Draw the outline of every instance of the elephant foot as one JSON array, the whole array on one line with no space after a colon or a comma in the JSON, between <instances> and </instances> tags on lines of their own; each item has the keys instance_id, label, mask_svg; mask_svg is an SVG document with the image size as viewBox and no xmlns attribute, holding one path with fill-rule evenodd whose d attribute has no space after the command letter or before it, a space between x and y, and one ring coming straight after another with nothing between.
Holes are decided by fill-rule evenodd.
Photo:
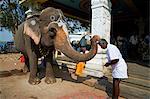
<instances>
[{"instance_id":1,"label":"elephant foot","mask_svg":"<svg viewBox=\"0 0 150 99\"><path fill-rule=\"evenodd\" d=\"M35 77L37 78L29 78L29 81L28 82L32 85L36 85L40 83L41 82L39 78Z\"/></svg>"},{"instance_id":2,"label":"elephant foot","mask_svg":"<svg viewBox=\"0 0 150 99\"><path fill-rule=\"evenodd\" d=\"M27 66L24 66L23 71L22 69L23 73L25 73L29 72L29 70Z\"/></svg>"},{"instance_id":3,"label":"elephant foot","mask_svg":"<svg viewBox=\"0 0 150 99\"><path fill-rule=\"evenodd\" d=\"M48 77L46 77L45 82L48 84L52 84L56 82L56 78Z\"/></svg>"}]
</instances>

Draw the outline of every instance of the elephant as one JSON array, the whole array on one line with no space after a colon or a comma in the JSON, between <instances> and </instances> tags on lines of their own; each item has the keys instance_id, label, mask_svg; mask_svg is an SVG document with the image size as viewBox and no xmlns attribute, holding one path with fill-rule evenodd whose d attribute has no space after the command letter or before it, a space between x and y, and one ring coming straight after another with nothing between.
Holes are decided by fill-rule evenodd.
<instances>
[{"instance_id":1,"label":"elephant","mask_svg":"<svg viewBox=\"0 0 150 99\"><path fill-rule=\"evenodd\" d=\"M101 38L97 35L94 35L91 40L91 49L88 53L84 54L82 54L74 50L70 43L68 33L66 26L63 21L64 17L63 12L59 9L57 9L52 7L48 7L44 9L38 14L36 14L30 17L23 22L19 25L14 38L16 49L21 52L24 56L25 58L25 62L24 71L26 72L28 69L29 67L30 73L28 82L33 85L39 84L41 82L37 75L38 58L43 57L44 57L46 67L45 76L45 81L47 84L51 84L56 82L56 77L55 79L53 68L52 69L53 61L53 53L56 49L62 52L62 53L76 62L82 61L86 61L91 59L96 55L97 51L97 41L101 40L99 39Z\"/></svg>"}]
</instances>

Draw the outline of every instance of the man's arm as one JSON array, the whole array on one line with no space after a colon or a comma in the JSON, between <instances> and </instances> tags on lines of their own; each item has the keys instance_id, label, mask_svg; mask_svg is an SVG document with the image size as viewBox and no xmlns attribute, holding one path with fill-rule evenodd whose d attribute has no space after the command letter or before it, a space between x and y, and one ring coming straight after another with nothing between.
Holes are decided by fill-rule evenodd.
<instances>
[{"instance_id":1,"label":"man's arm","mask_svg":"<svg viewBox=\"0 0 150 99\"><path fill-rule=\"evenodd\" d=\"M110 63L107 63L103 66L109 67L107 66L115 64L120 60L118 59L114 59L113 61L112 59Z\"/></svg>"}]
</instances>

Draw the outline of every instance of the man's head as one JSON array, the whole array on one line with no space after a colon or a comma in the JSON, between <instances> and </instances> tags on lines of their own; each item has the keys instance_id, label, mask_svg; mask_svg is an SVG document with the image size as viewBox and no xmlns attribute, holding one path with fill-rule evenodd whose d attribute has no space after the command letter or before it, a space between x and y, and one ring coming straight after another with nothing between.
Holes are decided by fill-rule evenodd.
<instances>
[{"instance_id":1,"label":"man's head","mask_svg":"<svg viewBox=\"0 0 150 99\"><path fill-rule=\"evenodd\" d=\"M98 43L101 47L102 49L106 49L107 47L108 42L104 39L100 39L99 43Z\"/></svg>"}]
</instances>

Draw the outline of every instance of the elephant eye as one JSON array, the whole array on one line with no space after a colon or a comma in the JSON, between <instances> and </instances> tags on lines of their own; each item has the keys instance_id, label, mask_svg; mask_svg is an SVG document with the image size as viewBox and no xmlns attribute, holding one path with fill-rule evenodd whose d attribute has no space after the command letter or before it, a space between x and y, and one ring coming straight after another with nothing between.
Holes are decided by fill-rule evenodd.
<instances>
[{"instance_id":1,"label":"elephant eye","mask_svg":"<svg viewBox=\"0 0 150 99\"><path fill-rule=\"evenodd\" d=\"M32 24L30 25L35 25L36 23L35 19L34 21L33 19L30 23Z\"/></svg>"},{"instance_id":2,"label":"elephant eye","mask_svg":"<svg viewBox=\"0 0 150 99\"><path fill-rule=\"evenodd\" d=\"M56 19L55 16L50 16L50 20L53 21L57 20Z\"/></svg>"}]
</instances>

